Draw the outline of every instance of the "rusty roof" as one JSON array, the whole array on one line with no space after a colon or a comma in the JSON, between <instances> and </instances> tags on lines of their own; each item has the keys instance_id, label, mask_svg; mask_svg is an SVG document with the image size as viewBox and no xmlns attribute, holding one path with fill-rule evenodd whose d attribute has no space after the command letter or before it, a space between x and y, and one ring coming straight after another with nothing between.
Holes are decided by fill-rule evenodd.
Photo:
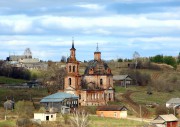
<instances>
[{"instance_id":1,"label":"rusty roof","mask_svg":"<svg viewBox=\"0 0 180 127\"><path fill-rule=\"evenodd\" d=\"M124 111L128 109L124 106L114 105L110 105L108 106L99 106L97 109L97 111Z\"/></svg>"}]
</instances>

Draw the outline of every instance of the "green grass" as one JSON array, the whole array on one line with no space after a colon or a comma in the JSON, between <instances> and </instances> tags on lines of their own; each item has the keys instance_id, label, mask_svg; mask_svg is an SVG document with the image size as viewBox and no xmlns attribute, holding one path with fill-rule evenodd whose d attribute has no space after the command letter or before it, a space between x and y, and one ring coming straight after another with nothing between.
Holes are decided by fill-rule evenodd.
<instances>
[{"instance_id":1,"label":"green grass","mask_svg":"<svg viewBox=\"0 0 180 127\"><path fill-rule=\"evenodd\" d=\"M100 117L94 116L90 116L91 123L90 127L136 127L134 126L139 127L137 126L142 127L140 126L147 124L145 123L136 121L125 119L120 119L110 118Z\"/></svg>"},{"instance_id":2,"label":"green grass","mask_svg":"<svg viewBox=\"0 0 180 127\"><path fill-rule=\"evenodd\" d=\"M4 120L2 121L0 121L0 127L15 127L16 125L15 121L11 120L5 120L7 121Z\"/></svg>"},{"instance_id":3,"label":"green grass","mask_svg":"<svg viewBox=\"0 0 180 127\"><path fill-rule=\"evenodd\" d=\"M18 79L10 78L2 76L0 76L0 83L3 84L17 84L27 82L26 80Z\"/></svg>"},{"instance_id":4,"label":"green grass","mask_svg":"<svg viewBox=\"0 0 180 127\"><path fill-rule=\"evenodd\" d=\"M30 97L35 98L41 98L47 96L48 94L46 89L34 89L36 88L32 89L12 89L8 88L10 89L4 88L0 88L0 97L2 102L1 102L0 106L2 106L3 102L6 100L6 96L10 98L11 100L11 97L15 97L14 98L16 102L19 100L30 100Z\"/></svg>"},{"instance_id":5,"label":"green grass","mask_svg":"<svg viewBox=\"0 0 180 127\"><path fill-rule=\"evenodd\" d=\"M153 90L152 91L153 94L152 95L148 95L147 92L147 86L129 86L128 88L117 86L115 86L115 91L118 93L124 93L128 90L137 91L133 93L132 92L131 98L136 102L140 104L144 104L151 103L155 102L161 104L165 104L169 99L174 98L180 97L180 91L177 90L172 92L160 92Z\"/></svg>"}]
</instances>

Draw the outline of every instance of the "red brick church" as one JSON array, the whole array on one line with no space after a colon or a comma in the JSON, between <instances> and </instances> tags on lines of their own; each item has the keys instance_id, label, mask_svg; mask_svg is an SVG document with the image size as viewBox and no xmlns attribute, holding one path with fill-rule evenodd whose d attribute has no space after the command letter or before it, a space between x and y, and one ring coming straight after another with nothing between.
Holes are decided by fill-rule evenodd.
<instances>
[{"instance_id":1,"label":"red brick church","mask_svg":"<svg viewBox=\"0 0 180 127\"><path fill-rule=\"evenodd\" d=\"M80 75L79 72L79 63L76 59L76 50L74 46L74 42L73 40L72 45L72 46L70 50L70 55L67 60L66 68L67 72L67 76L65 78L64 90L65 92L74 94L78 96L79 96L79 105L84 106L91 106L106 105L108 101L114 101L114 97L113 80L113 76L111 72L111 70L106 63L102 60L101 59L101 53L98 49L98 45L96 50L94 53L94 60L91 60L85 70L84 75Z\"/></svg>"}]
</instances>

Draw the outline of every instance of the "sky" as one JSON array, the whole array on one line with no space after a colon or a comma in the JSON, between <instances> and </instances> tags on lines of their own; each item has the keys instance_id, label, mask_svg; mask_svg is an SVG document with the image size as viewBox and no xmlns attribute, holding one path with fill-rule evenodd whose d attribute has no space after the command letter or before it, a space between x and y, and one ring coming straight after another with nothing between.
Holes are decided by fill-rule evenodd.
<instances>
[{"instance_id":1,"label":"sky","mask_svg":"<svg viewBox=\"0 0 180 127\"><path fill-rule=\"evenodd\" d=\"M107 60L122 58L132 58L135 51L139 53L141 57L145 57L154 56L158 54L177 56L180 51L180 0L0 0L0 59L5 59L10 55L23 55L25 48L30 48L34 58L38 58L46 61L48 60L59 61L62 56L69 56L69 50L71 47L73 37L76 50L76 58L81 61L93 59L93 55L96 50L97 42L102 55L102 59Z\"/></svg>"}]
</instances>

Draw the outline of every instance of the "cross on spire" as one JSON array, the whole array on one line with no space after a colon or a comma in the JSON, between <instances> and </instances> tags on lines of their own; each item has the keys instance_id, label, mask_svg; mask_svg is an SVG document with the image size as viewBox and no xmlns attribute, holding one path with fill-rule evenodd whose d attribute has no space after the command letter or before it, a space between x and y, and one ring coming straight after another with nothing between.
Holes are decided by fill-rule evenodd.
<instances>
[{"instance_id":1,"label":"cross on spire","mask_svg":"<svg viewBox=\"0 0 180 127\"><path fill-rule=\"evenodd\" d=\"M74 48L74 37L72 37L72 48Z\"/></svg>"},{"instance_id":2,"label":"cross on spire","mask_svg":"<svg viewBox=\"0 0 180 127\"><path fill-rule=\"evenodd\" d=\"M97 44L96 51L98 52L99 51L98 42Z\"/></svg>"}]
</instances>

